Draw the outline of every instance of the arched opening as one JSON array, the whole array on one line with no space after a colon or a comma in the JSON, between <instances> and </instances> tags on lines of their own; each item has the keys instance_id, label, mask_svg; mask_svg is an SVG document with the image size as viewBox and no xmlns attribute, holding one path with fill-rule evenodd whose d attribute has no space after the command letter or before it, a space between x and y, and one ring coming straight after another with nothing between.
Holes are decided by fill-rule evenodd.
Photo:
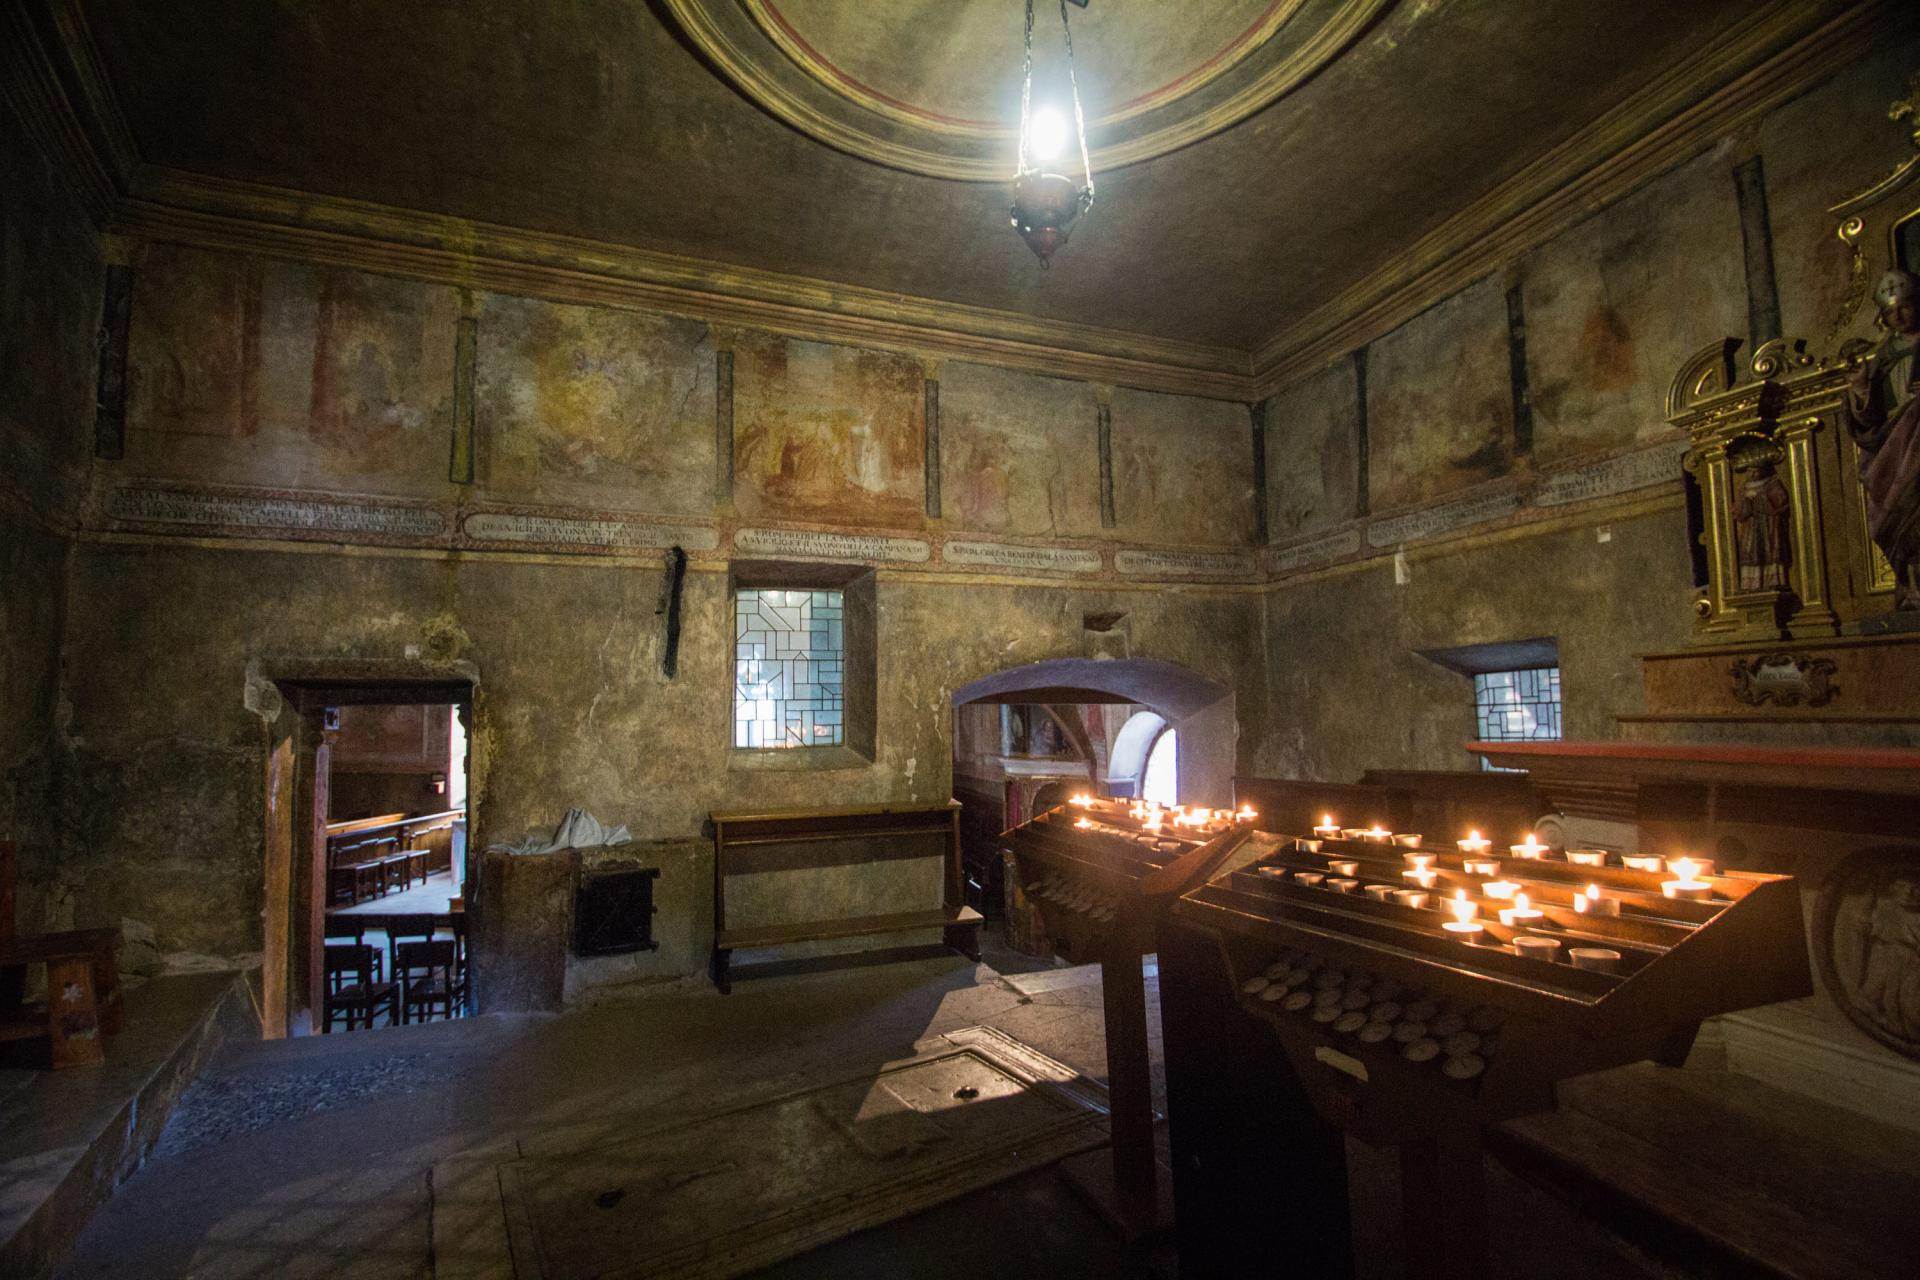
<instances>
[{"instance_id":1,"label":"arched opening","mask_svg":"<svg viewBox=\"0 0 1920 1280\"><path fill-rule=\"evenodd\" d=\"M1163 803L1227 805L1231 800L1237 732L1233 691L1227 686L1172 663L1149 659L1065 659L1034 663L986 676L955 689L954 794L962 807L963 846L970 903L992 917L1003 913L1004 873L997 846L1000 833L1081 790L1118 797L1153 795Z\"/></svg>"},{"instance_id":2,"label":"arched opening","mask_svg":"<svg viewBox=\"0 0 1920 1280\"><path fill-rule=\"evenodd\" d=\"M1143 798L1163 805L1170 806L1180 803L1177 752L1178 731L1167 729L1156 741L1149 755L1143 776L1141 791Z\"/></svg>"}]
</instances>

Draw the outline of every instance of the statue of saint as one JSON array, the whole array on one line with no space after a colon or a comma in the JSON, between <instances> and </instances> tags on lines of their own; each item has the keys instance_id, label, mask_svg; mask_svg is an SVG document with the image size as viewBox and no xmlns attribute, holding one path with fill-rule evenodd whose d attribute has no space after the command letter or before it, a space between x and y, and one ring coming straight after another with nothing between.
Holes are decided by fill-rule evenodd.
<instances>
[{"instance_id":1,"label":"statue of saint","mask_svg":"<svg viewBox=\"0 0 1920 1280\"><path fill-rule=\"evenodd\" d=\"M1847 426L1859 450L1859 463L1872 535L1887 557L1896 577L1896 608L1920 608L1920 397L1916 397L1914 354L1920 343L1920 277L1897 269L1882 276L1874 295L1886 337L1854 374L1845 403Z\"/></svg>"},{"instance_id":2,"label":"statue of saint","mask_svg":"<svg viewBox=\"0 0 1920 1280\"><path fill-rule=\"evenodd\" d=\"M1770 461L1760 461L1742 471L1742 486L1735 500L1735 518L1739 588L1744 591L1787 589L1789 556L1788 531L1790 494Z\"/></svg>"}]
</instances>

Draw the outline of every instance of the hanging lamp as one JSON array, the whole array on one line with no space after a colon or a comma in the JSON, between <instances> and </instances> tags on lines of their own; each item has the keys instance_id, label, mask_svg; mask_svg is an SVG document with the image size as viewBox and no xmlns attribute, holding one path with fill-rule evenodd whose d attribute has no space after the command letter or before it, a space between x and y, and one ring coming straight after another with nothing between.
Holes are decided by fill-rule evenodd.
<instances>
[{"instance_id":1,"label":"hanging lamp","mask_svg":"<svg viewBox=\"0 0 1920 1280\"><path fill-rule=\"evenodd\" d=\"M1066 6L1069 0L1059 0L1075 131L1082 163L1083 180L1076 180L1063 173L1046 171L1044 166L1055 158L1065 123L1044 109L1037 121L1032 105L1034 0L1026 0L1025 49L1017 170L1012 183L1011 222L1046 269L1054 253L1064 247L1075 224L1091 207L1095 195L1073 54L1071 32ZM1071 0L1084 9L1088 0Z\"/></svg>"}]
</instances>

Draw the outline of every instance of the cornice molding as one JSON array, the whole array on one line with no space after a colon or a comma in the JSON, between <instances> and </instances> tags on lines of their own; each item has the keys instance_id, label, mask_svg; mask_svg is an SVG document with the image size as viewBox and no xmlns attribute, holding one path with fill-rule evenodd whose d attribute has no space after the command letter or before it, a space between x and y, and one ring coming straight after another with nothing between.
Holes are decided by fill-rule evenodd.
<instances>
[{"instance_id":1,"label":"cornice molding","mask_svg":"<svg viewBox=\"0 0 1920 1280\"><path fill-rule=\"evenodd\" d=\"M12 110L27 137L86 211L96 228L107 221L120 188L120 176L77 110L61 74L63 62L72 68L76 55L67 38L71 25L55 20L58 56L50 46L41 24L29 10L30 0L0 0L0 96Z\"/></svg>"},{"instance_id":2,"label":"cornice molding","mask_svg":"<svg viewBox=\"0 0 1920 1280\"><path fill-rule=\"evenodd\" d=\"M917 297L577 238L143 166L136 170L131 191L115 208L111 230L130 237L279 257L556 300L644 308L709 322L911 354L974 360L1070 378L1240 401L1248 396L1245 352Z\"/></svg>"},{"instance_id":3,"label":"cornice molding","mask_svg":"<svg viewBox=\"0 0 1920 1280\"><path fill-rule=\"evenodd\" d=\"M1760 14L1674 66L1613 109L1323 305L1280 329L1252 352L1254 394L1261 399L1394 328L1568 229L1864 56L1889 24L1914 21L1910 0L1868 0L1808 31L1805 5L1793 0L1774 0ZM1702 98L1698 93L1703 81L1719 86Z\"/></svg>"}]
</instances>

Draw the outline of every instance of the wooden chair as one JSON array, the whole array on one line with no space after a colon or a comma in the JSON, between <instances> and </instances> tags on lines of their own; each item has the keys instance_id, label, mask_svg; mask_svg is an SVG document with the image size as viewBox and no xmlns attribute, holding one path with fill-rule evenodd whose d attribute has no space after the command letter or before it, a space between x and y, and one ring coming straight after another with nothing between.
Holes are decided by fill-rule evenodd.
<instances>
[{"instance_id":1,"label":"wooden chair","mask_svg":"<svg viewBox=\"0 0 1920 1280\"><path fill-rule=\"evenodd\" d=\"M345 1020L347 1030L372 1027L376 1016L384 1008L391 1024L398 1022L397 988L393 982L374 981L375 948L366 944L340 944L325 946L325 981L323 1031L331 1032L337 1018Z\"/></svg>"},{"instance_id":2,"label":"wooden chair","mask_svg":"<svg viewBox=\"0 0 1920 1280\"><path fill-rule=\"evenodd\" d=\"M323 937L329 945L336 940L348 940L356 944L366 944L367 917L329 914L325 917ZM380 949L374 946L372 978L376 982L384 979L384 958Z\"/></svg>"},{"instance_id":3,"label":"wooden chair","mask_svg":"<svg viewBox=\"0 0 1920 1280\"><path fill-rule=\"evenodd\" d=\"M398 963L398 949L401 944L412 941L430 941L436 936L437 918L431 914L397 914L385 918L388 938L389 959L396 967ZM398 968L389 968L398 978Z\"/></svg>"},{"instance_id":4,"label":"wooden chair","mask_svg":"<svg viewBox=\"0 0 1920 1280\"><path fill-rule=\"evenodd\" d=\"M401 987L401 1022L426 1021L432 1018L437 1007L443 1016L453 1018L456 996L454 975L457 962L457 945L452 939L402 943L396 948L395 973Z\"/></svg>"}]
</instances>

